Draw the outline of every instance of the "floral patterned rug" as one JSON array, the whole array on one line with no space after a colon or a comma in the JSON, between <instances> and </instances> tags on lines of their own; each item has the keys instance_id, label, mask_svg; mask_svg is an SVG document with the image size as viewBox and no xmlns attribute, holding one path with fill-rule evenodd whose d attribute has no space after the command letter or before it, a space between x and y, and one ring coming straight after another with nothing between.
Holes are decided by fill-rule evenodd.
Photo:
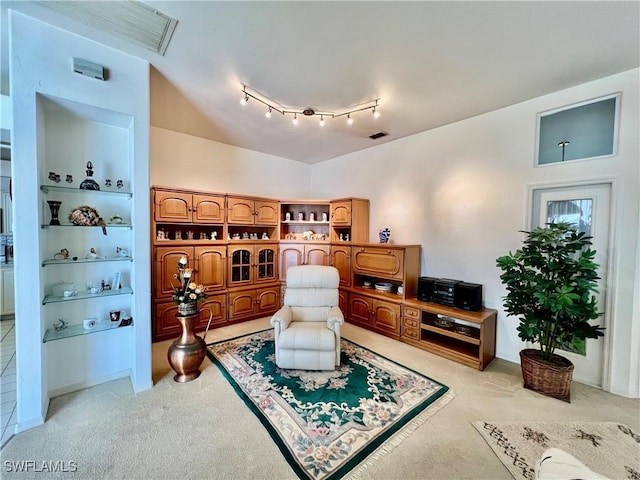
<instances>
[{"instance_id":1,"label":"floral patterned rug","mask_svg":"<svg viewBox=\"0 0 640 480\"><path fill-rule=\"evenodd\" d=\"M386 453L453 398L452 392L444 385L344 339L341 345L341 365L333 372L279 369L275 364L273 329L234 339L208 345L208 355L219 367L238 393L267 429L296 474L303 479L325 480L342 478L346 475L367 468L378 456Z\"/></svg>"},{"instance_id":2,"label":"floral patterned rug","mask_svg":"<svg viewBox=\"0 0 640 480\"><path fill-rule=\"evenodd\" d=\"M472 424L478 430L501 461L507 468L516 480L535 480L534 466L547 449L552 447L561 449L573 456L594 472L607 478L620 480L625 479L640 480L640 436L628 426L613 422L487 422L479 421Z\"/></svg>"}]
</instances>

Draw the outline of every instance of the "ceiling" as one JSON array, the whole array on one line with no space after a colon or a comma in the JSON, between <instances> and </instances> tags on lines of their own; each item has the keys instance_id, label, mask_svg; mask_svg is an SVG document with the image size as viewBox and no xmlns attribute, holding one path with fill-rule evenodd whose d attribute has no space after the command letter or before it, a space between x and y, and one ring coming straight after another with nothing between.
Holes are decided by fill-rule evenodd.
<instances>
[{"instance_id":1,"label":"ceiling","mask_svg":"<svg viewBox=\"0 0 640 480\"><path fill-rule=\"evenodd\" d=\"M151 125L311 164L451 123L566 88L640 66L640 1L435 2L338 2L150 1L144 2L179 21L164 56L96 30L34 3L2 0L2 75L7 75L7 8L12 8L91 39L148 60L152 65ZM379 97L381 117L374 119L369 110L353 114L354 125L347 125L344 117L328 119L322 129L316 117L303 117L295 127L290 117L277 114L265 119L265 106L253 100L241 107L243 83L280 106L301 110L307 107L337 113ZM373 141L368 135L382 131L390 135Z\"/></svg>"}]
</instances>

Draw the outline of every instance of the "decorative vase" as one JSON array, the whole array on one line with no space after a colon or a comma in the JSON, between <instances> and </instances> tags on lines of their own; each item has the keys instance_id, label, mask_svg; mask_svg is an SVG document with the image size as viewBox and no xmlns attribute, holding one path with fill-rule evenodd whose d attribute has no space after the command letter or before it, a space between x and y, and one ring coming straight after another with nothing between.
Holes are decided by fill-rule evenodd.
<instances>
[{"instance_id":1,"label":"decorative vase","mask_svg":"<svg viewBox=\"0 0 640 480\"><path fill-rule=\"evenodd\" d=\"M174 381L182 383L188 382L197 378L201 373L199 368L205 356L206 350L206 345L205 341L194 333L194 324L199 318L199 313L186 315L176 314L176 317L182 328L182 332L180 337L172 342L168 350L168 360L171 367L177 373L174 377Z\"/></svg>"},{"instance_id":2,"label":"decorative vase","mask_svg":"<svg viewBox=\"0 0 640 480\"><path fill-rule=\"evenodd\" d=\"M551 361L542 360L542 351L535 349L525 349L520 351L521 367L524 383L524 387L545 395L570 403L570 392L574 367L571 361L557 354L553 354Z\"/></svg>"},{"instance_id":3,"label":"decorative vase","mask_svg":"<svg viewBox=\"0 0 640 480\"><path fill-rule=\"evenodd\" d=\"M388 243L390 239L391 233L390 229L389 228L385 228L379 231L379 237L380 243Z\"/></svg>"},{"instance_id":4,"label":"decorative vase","mask_svg":"<svg viewBox=\"0 0 640 480\"><path fill-rule=\"evenodd\" d=\"M59 201L48 200L47 202L49 206L51 215L51 219L49 225L60 225L59 218L58 218L60 207L62 203L63 202Z\"/></svg>"},{"instance_id":5,"label":"decorative vase","mask_svg":"<svg viewBox=\"0 0 640 480\"><path fill-rule=\"evenodd\" d=\"M100 190L99 184L92 178L93 174L93 166L90 160L86 165L87 170L86 171L87 178L80 184L79 188L87 190Z\"/></svg>"}]
</instances>

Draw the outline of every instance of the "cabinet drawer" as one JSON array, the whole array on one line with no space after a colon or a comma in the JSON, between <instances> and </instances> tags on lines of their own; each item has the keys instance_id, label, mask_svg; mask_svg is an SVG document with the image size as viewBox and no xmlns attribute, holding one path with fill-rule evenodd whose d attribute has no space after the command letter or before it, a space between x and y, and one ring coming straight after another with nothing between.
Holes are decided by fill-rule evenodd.
<instances>
[{"instance_id":1,"label":"cabinet drawer","mask_svg":"<svg viewBox=\"0 0 640 480\"><path fill-rule=\"evenodd\" d=\"M416 328L416 330L419 326L419 321L416 319L409 318L405 317L403 317L403 327Z\"/></svg>"},{"instance_id":2,"label":"cabinet drawer","mask_svg":"<svg viewBox=\"0 0 640 480\"><path fill-rule=\"evenodd\" d=\"M403 325L402 335L403 337L412 339L417 340L419 340L419 330L417 329L411 328L407 328Z\"/></svg>"},{"instance_id":3,"label":"cabinet drawer","mask_svg":"<svg viewBox=\"0 0 640 480\"><path fill-rule=\"evenodd\" d=\"M405 318L409 318L418 320L420 317L420 311L417 309L405 306L403 311L403 315Z\"/></svg>"}]
</instances>

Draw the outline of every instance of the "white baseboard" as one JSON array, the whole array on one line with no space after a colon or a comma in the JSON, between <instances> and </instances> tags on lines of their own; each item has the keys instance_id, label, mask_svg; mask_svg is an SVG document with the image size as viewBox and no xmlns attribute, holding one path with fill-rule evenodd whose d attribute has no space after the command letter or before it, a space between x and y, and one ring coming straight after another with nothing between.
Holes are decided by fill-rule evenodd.
<instances>
[{"instance_id":1,"label":"white baseboard","mask_svg":"<svg viewBox=\"0 0 640 480\"><path fill-rule=\"evenodd\" d=\"M131 377L131 370L129 369L124 370L99 377L88 379L85 381L57 388L50 391L48 393L49 398L52 398L94 386L124 377Z\"/></svg>"}]
</instances>

